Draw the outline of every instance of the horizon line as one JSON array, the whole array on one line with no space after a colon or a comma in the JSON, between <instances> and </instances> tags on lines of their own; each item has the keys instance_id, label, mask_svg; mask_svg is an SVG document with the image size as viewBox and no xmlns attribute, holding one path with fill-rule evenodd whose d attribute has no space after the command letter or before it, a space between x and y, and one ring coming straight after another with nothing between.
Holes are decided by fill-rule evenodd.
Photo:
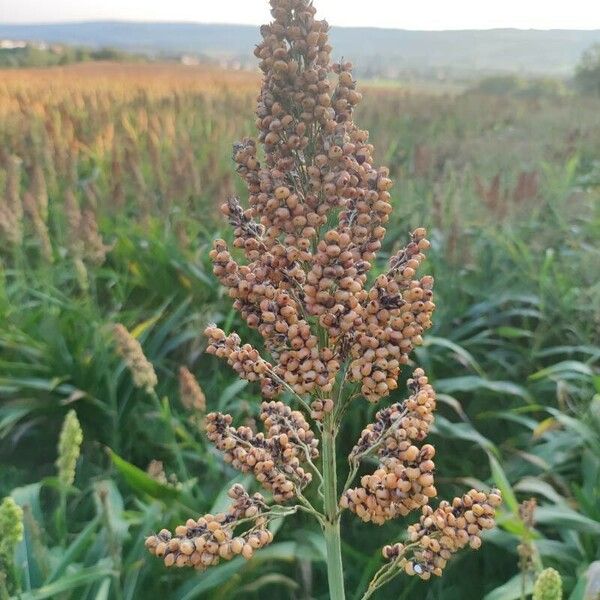
<instances>
[{"instance_id":1,"label":"horizon line","mask_svg":"<svg viewBox=\"0 0 600 600\"><path fill-rule=\"evenodd\" d=\"M115 19L69 19L58 21L34 21L2 23L0 27L37 27L62 25L103 24L133 24L156 25L196 25L219 26L248 27L260 27L262 23L208 22L201 21L171 20ZM475 27L440 29L417 29L397 27L388 27L373 25L364 26L358 25L336 25L329 22L330 28L345 29L370 29L390 31L429 33L458 32L485 31L520 31L529 32L533 31L546 32L556 31L577 32L600 32L600 27L589 27L569 28L551 27L547 28L535 27L502 26L488 27Z\"/></svg>"}]
</instances>

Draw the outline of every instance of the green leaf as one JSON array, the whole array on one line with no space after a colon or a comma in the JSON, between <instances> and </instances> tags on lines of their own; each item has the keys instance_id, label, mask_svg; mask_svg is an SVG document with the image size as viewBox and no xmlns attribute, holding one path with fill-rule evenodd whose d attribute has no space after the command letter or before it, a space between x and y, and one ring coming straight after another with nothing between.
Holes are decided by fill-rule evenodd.
<instances>
[{"instance_id":1,"label":"green leaf","mask_svg":"<svg viewBox=\"0 0 600 600\"><path fill-rule=\"evenodd\" d=\"M523 582L521 574L516 575L506 583L498 587L486 595L483 600L518 600L522 597L523 587ZM527 578L524 586L525 595L529 595L533 590L534 583L531 578Z\"/></svg>"},{"instance_id":2,"label":"green leaf","mask_svg":"<svg viewBox=\"0 0 600 600\"><path fill-rule=\"evenodd\" d=\"M230 401L234 399L248 384L248 381L240 379L235 381L226 387L224 391L221 394L218 401L218 406L220 411L225 411Z\"/></svg>"},{"instance_id":3,"label":"green leaf","mask_svg":"<svg viewBox=\"0 0 600 600\"><path fill-rule=\"evenodd\" d=\"M593 446L598 446L600 443L600 439L598 435L581 420L565 414L557 409L549 407L547 411L555 417L561 424L575 433L579 439L578 446L582 440Z\"/></svg>"},{"instance_id":4,"label":"green leaf","mask_svg":"<svg viewBox=\"0 0 600 600\"><path fill-rule=\"evenodd\" d=\"M162 316L162 312L160 312L146 320L140 323L132 329L130 330L130 334L135 338L139 338L144 332L155 324Z\"/></svg>"},{"instance_id":5,"label":"green leaf","mask_svg":"<svg viewBox=\"0 0 600 600\"><path fill-rule=\"evenodd\" d=\"M125 538L129 528L129 524L124 517L124 504L123 499L115 483L111 480L102 480L94 483L94 498L97 514L104 516L106 528L112 540L122 542Z\"/></svg>"},{"instance_id":6,"label":"green leaf","mask_svg":"<svg viewBox=\"0 0 600 600\"><path fill-rule=\"evenodd\" d=\"M54 582L18 596L18 600L42 600L48 598L57 598L59 594L73 590L102 578L112 575L112 570L110 566L106 565L97 565L92 567L84 568L77 572L69 575L64 575L58 580Z\"/></svg>"},{"instance_id":7,"label":"green leaf","mask_svg":"<svg viewBox=\"0 0 600 600\"><path fill-rule=\"evenodd\" d=\"M520 397L528 402L532 401L532 397L526 389L519 385L508 381L492 381L479 376L471 375L444 379L440 379L435 382L436 389L447 394L453 394L457 392L472 392L482 390L504 395Z\"/></svg>"},{"instance_id":8,"label":"green leaf","mask_svg":"<svg viewBox=\"0 0 600 600\"><path fill-rule=\"evenodd\" d=\"M584 533L600 535L600 522L581 514L566 506L552 505L554 506L541 506L536 509L535 515L536 523L548 525L560 530L564 528L571 529Z\"/></svg>"},{"instance_id":9,"label":"green leaf","mask_svg":"<svg viewBox=\"0 0 600 600\"><path fill-rule=\"evenodd\" d=\"M274 573L270 573L257 578L252 582L239 588L239 594L248 593L256 593L266 586L273 585L278 587L279 591L286 588L291 592L296 590L300 587L298 583L292 579L282 574ZM282 593L281 591L277 593Z\"/></svg>"},{"instance_id":10,"label":"green leaf","mask_svg":"<svg viewBox=\"0 0 600 600\"><path fill-rule=\"evenodd\" d=\"M244 568L246 562L242 557L237 557L227 563L223 563L211 569L207 572L193 577L175 591L171 597L174 600L195 600L199 595L223 584L239 571Z\"/></svg>"},{"instance_id":11,"label":"green leaf","mask_svg":"<svg viewBox=\"0 0 600 600\"><path fill-rule=\"evenodd\" d=\"M111 582L111 578L105 578L101 583L95 596L94 600L108 600L110 591Z\"/></svg>"},{"instance_id":12,"label":"green leaf","mask_svg":"<svg viewBox=\"0 0 600 600\"><path fill-rule=\"evenodd\" d=\"M88 545L95 533L101 517L97 515L79 534L71 544L62 554L60 562L56 565L51 573L48 577L45 583L50 584L63 574L69 565L75 563L80 556L86 549Z\"/></svg>"},{"instance_id":13,"label":"green leaf","mask_svg":"<svg viewBox=\"0 0 600 600\"><path fill-rule=\"evenodd\" d=\"M586 378L592 377L594 373L590 366L582 362L570 360L568 361L564 361L538 371L530 375L529 380L534 381L546 378L560 377L564 379L585 377Z\"/></svg>"},{"instance_id":14,"label":"green leaf","mask_svg":"<svg viewBox=\"0 0 600 600\"><path fill-rule=\"evenodd\" d=\"M489 453L488 454L492 476L497 487L501 491L504 503L509 507L513 514L518 515L519 508L519 504L508 479L502 467L496 457Z\"/></svg>"},{"instance_id":15,"label":"green leaf","mask_svg":"<svg viewBox=\"0 0 600 600\"><path fill-rule=\"evenodd\" d=\"M459 439L472 442L476 444L485 451L498 453L498 451L492 442L479 433L470 423L463 422L457 423L452 422L441 416L437 416L433 430L439 435L451 439Z\"/></svg>"},{"instance_id":16,"label":"green leaf","mask_svg":"<svg viewBox=\"0 0 600 600\"><path fill-rule=\"evenodd\" d=\"M529 338L533 337L533 333L530 331L525 329L509 326L502 326L497 328L496 329L496 333L500 336L508 339Z\"/></svg>"},{"instance_id":17,"label":"green leaf","mask_svg":"<svg viewBox=\"0 0 600 600\"><path fill-rule=\"evenodd\" d=\"M118 471L124 479L127 484L135 490L149 495L153 498L164 500L173 500L179 496L179 491L173 487L164 485L153 479L143 470L122 458L109 448L107 450L112 461Z\"/></svg>"},{"instance_id":18,"label":"green leaf","mask_svg":"<svg viewBox=\"0 0 600 600\"><path fill-rule=\"evenodd\" d=\"M548 483L536 477L524 477L514 486L514 490L530 493L537 494L557 504L565 502L565 499Z\"/></svg>"},{"instance_id":19,"label":"green leaf","mask_svg":"<svg viewBox=\"0 0 600 600\"><path fill-rule=\"evenodd\" d=\"M585 580L584 584L585 588L586 600L593 599L597 599L600 595L600 561L596 560L590 564L586 572L584 577L580 578ZM579 588L579 582L577 586Z\"/></svg>"},{"instance_id":20,"label":"green leaf","mask_svg":"<svg viewBox=\"0 0 600 600\"><path fill-rule=\"evenodd\" d=\"M423 347L427 347L438 346L446 348L452 351L463 365L469 366L480 375L483 376L484 374L483 370L472 354L456 343L448 339L434 336L427 336L424 341Z\"/></svg>"}]
</instances>

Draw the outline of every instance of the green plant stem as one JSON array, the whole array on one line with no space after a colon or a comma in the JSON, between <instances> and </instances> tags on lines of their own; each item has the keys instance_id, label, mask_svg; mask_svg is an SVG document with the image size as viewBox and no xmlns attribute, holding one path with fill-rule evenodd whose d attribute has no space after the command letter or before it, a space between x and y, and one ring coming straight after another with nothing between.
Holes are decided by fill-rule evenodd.
<instances>
[{"instance_id":1,"label":"green plant stem","mask_svg":"<svg viewBox=\"0 0 600 600\"><path fill-rule=\"evenodd\" d=\"M58 506L55 513L55 524L58 537L63 543L66 542L67 534L67 492L63 484L61 483L59 491L59 497Z\"/></svg>"},{"instance_id":2,"label":"green plant stem","mask_svg":"<svg viewBox=\"0 0 600 600\"><path fill-rule=\"evenodd\" d=\"M326 544L329 591L330 600L345 600L344 577L341 550L340 523L340 514L338 507L336 462L335 442L336 434L335 422L332 415L328 415L324 420L322 438L324 507L325 519L323 530Z\"/></svg>"}]
</instances>

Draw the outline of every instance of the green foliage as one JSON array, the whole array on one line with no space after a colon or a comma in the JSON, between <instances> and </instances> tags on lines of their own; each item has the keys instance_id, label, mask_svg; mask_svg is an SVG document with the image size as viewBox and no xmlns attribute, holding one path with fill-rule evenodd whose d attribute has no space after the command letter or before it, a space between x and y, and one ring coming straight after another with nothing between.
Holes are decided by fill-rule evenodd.
<instances>
[{"instance_id":1,"label":"green foliage","mask_svg":"<svg viewBox=\"0 0 600 600\"><path fill-rule=\"evenodd\" d=\"M204 353L203 326L211 321L257 342L238 320L212 276L206 255L212 239L223 235L215 204L233 190L228 145L252 124L252 95L224 90L217 98L182 85L161 95L98 90L65 102L45 120L30 114L24 120L11 96L11 118L0 121L0 147L25 156L22 183L27 186L31 156L44 161L50 199L48 224L56 258L51 265L42 259L30 220L25 221L26 243L17 251L0 240L0 495L10 495L23 512L23 537L15 552L15 578L24 598L131 599L162 596L177 599L286 598L326 598L324 548L308 522L299 514L280 525L276 542L248 563L234 560L202 575L165 577L160 565L145 559L144 538L163 525L179 524L190 515L220 511L216 498L242 477L213 458L195 419L179 404L176 372L181 364L193 370L206 394L208 409L230 412L240 421L252 422L258 412L258 391ZM467 600L519 600L523 589L516 547L526 539L534 543L543 563L561 574L565 597L582 600L600 558L600 265L599 104L593 99L554 97L531 98L474 93L456 97L406 95L402 89L367 89L358 121L370 130L380 160L391 165L396 206L383 253L391 254L417 224L427 224L432 242L427 269L436 275L435 329L415 357L440 392L434 442L439 451L440 495L451 496L468 485L498 485L506 498L498 530L489 534L481 550L458 558L441 581L395 583L376 598ZM68 174L55 168L42 143L52 118L65 120L61 133L73 127L80 151L74 187L80 201L93 181L100 232L111 249L103 266L86 263L88 286L80 287L69 251L64 205ZM359 598L381 563L379 549L406 527L400 519L376 530L345 516L347 586ZM119 321L134 333L159 376L156 398L136 388L115 350L109 325ZM110 143L103 137L110 126L131 128L130 152L136 151L145 186L143 195L130 170L125 173L123 207L113 207ZM66 415L75 410L84 435L75 481L56 478L56 451ZM188 143L202 185L166 193L160 182L179 166L177 148ZM376 408L357 402L339 439L349 449ZM161 136L157 170L151 161L147 123L154 118L173 126L174 136ZM539 501L533 534L524 526L517 505L532 496ZM523 171L538 173L535 194L516 193ZM168 484L154 479L146 470L152 460L162 461ZM476 181L490 182L500 173L498 195L484 196ZM190 170L185 168L172 178L179 183ZM532 593L534 580L526 578L525 593Z\"/></svg>"},{"instance_id":2,"label":"green foliage","mask_svg":"<svg viewBox=\"0 0 600 600\"><path fill-rule=\"evenodd\" d=\"M600 96L600 44L596 44L584 53L576 69L575 78L575 82L578 88L582 93Z\"/></svg>"},{"instance_id":3,"label":"green foliage","mask_svg":"<svg viewBox=\"0 0 600 600\"><path fill-rule=\"evenodd\" d=\"M564 85L560 80L548 78L535 78L527 79L519 77L515 75L505 75L503 76L493 76L485 78L478 82L475 86L471 87L469 91L474 92L491 95L500 96L512 95L527 98L540 98L545 97L550 98L560 96L566 94L566 89Z\"/></svg>"},{"instance_id":4,"label":"green foliage","mask_svg":"<svg viewBox=\"0 0 600 600\"><path fill-rule=\"evenodd\" d=\"M85 47L61 45L39 45L27 43L24 47L6 48L0 48L0 68L50 67L49 66L65 65L82 62L99 61L143 61L148 60L139 55L132 54L121 50L110 48L91 49Z\"/></svg>"}]
</instances>

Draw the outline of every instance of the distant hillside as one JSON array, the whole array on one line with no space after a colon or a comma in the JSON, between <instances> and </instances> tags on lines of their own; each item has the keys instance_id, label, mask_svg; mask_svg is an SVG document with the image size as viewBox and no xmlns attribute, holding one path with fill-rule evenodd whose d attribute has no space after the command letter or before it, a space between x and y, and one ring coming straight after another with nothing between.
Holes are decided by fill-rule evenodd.
<instances>
[{"instance_id":1,"label":"distant hillside","mask_svg":"<svg viewBox=\"0 0 600 600\"><path fill-rule=\"evenodd\" d=\"M105 48L89 48L72 45L29 41L9 42L0 42L0 68L16 68L62 66L74 63L99 61L122 62L143 62L148 59L143 55L134 54L117 49Z\"/></svg>"},{"instance_id":2,"label":"distant hillside","mask_svg":"<svg viewBox=\"0 0 600 600\"><path fill-rule=\"evenodd\" d=\"M528 74L561 76L570 75L584 50L600 40L600 30L589 31L569 30L518 30L512 29L445 31L415 31L368 28L335 28L331 31L336 57L345 57L355 62L363 75L384 76L413 71L452 74L517 72ZM259 38L257 27L249 26L173 23L113 22L85 22L41 25L0 25L0 39L18 39L101 47L109 47L158 55L186 54L240 60L245 65L252 65L251 50Z\"/></svg>"}]
</instances>

